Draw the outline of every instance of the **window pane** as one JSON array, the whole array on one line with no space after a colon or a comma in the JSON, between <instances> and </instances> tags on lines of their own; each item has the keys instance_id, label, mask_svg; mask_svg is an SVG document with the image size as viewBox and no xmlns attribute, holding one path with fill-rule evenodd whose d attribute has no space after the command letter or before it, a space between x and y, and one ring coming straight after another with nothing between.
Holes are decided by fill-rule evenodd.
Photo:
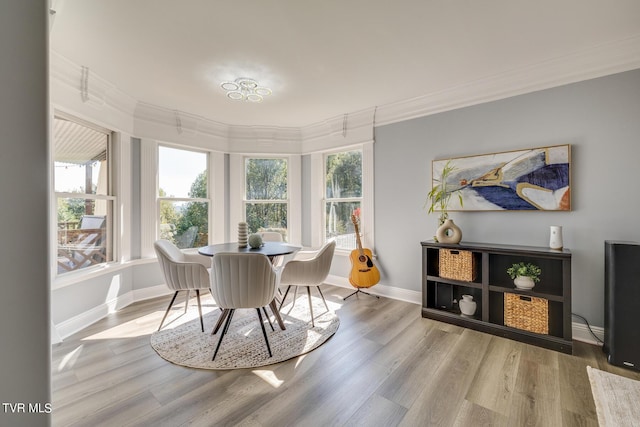
<instances>
[{"instance_id":1,"label":"window pane","mask_svg":"<svg viewBox=\"0 0 640 427\"><path fill-rule=\"evenodd\" d=\"M108 141L108 135L77 123L55 117L53 125L54 157L54 186L56 192L66 192L108 195L108 157L107 153Z\"/></svg>"},{"instance_id":2,"label":"window pane","mask_svg":"<svg viewBox=\"0 0 640 427\"><path fill-rule=\"evenodd\" d=\"M287 200L287 163L286 159L246 159L246 200Z\"/></svg>"},{"instance_id":3,"label":"window pane","mask_svg":"<svg viewBox=\"0 0 640 427\"><path fill-rule=\"evenodd\" d=\"M159 151L159 194L161 197L196 198L207 198L207 154L205 153L171 148L160 146Z\"/></svg>"},{"instance_id":4,"label":"window pane","mask_svg":"<svg viewBox=\"0 0 640 427\"><path fill-rule=\"evenodd\" d=\"M112 260L112 247L107 229L113 205L112 201L86 199L82 198L57 198L58 242L57 267L59 274L77 270L107 262Z\"/></svg>"},{"instance_id":5,"label":"window pane","mask_svg":"<svg viewBox=\"0 0 640 427\"><path fill-rule=\"evenodd\" d=\"M360 202L326 202L326 239L336 238L336 247L344 249L356 249L356 241L355 228L351 219L351 216L355 209L360 208Z\"/></svg>"},{"instance_id":6,"label":"window pane","mask_svg":"<svg viewBox=\"0 0 640 427\"><path fill-rule=\"evenodd\" d=\"M286 242L287 218L287 203L246 203L246 221L248 224L250 233L254 233L262 231L276 231L283 234L283 238Z\"/></svg>"},{"instance_id":7,"label":"window pane","mask_svg":"<svg viewBox=\"0 0 640 427\"><path fill-rule=\"evenodd\" d=\"M166 200L160 200L160 238L170 240L180 248L190 248L204 246L208 244L208 202L177 202Z\"/></svg>"},{"instance_id":8,"label":"window pane","mask_svg":"<svg viewBox=\"0 0 640 427\"><path fill-rule=\"evenodd\" d=\"M359 150L358 151L345 152L328 155L326 159L326 198L353 198L362 196L362 154Z\"/></svg>"}]
</instances>

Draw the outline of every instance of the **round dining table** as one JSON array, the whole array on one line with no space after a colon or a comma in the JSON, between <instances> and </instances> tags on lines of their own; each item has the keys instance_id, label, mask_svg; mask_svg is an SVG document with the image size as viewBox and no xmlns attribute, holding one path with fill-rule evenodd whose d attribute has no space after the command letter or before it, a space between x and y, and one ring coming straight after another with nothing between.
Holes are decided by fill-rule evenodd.
<instances>
[{"instance_id":1,"label":"round dining table","mask_svg":"<svg viewBox=\"0 0 640 427\"><path fill-rule=\"evenodd\" d=\"M230 243L224 243L205 246L198 249L199 254L207 256L214 256L219 253L238 253L243 254L258 253L266 255L270 259L272 263L276 257L280 256L293 254L301 249L301 247L282 242L264 242L259 248L241 247L235 241ZM275 298L269 305L282 331L286 329L277 307L277 302Z\"/></svg>"},{"instance_id":2,"label":"round dining table","mask_svg":"<svg viewBox=\"0 0 640 427\"><path fill-rule=\"evenodd\" d=\"M248 246L246 247L240 247L236 241L231 243L224 243L205 246L198 249L198 251L201 255L212 256L218 253L224 252L241 253L261 253L273 260L273 257L291 254L299 251L301 247L282 242L265 242L258 248L254 249Z\"/></svg>"}]
</instances>

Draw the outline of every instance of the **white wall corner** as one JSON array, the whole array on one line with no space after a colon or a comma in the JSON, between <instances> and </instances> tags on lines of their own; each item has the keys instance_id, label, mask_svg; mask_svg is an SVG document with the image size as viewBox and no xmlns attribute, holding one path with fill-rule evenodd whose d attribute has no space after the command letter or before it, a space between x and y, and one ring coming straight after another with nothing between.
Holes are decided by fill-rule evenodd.
<instances>
[{"instance_id":1,"label":"white wall corner","mask_svg":"<svg viewBox=\"0 0 640 427\"><path fill-rule=\"evenodd\" d=\"M593 336L586 325L582 323L576 322L572 322L572 334L573 340L579 341L599 346L601 346L604 339L604 328L591 326L591 330L598 338L600 342Z\"/></svg>"},{"instance_id":2,"label":"white wall corner","mask_svg":"<svg viewBox=\"0 0 640 427\"><path fill-rule=\"evenodd\" d=\"M140 157L141 161L140 169L141 173L140 187L140 195L141 201L140 205L141 225L140 233L141 255L142 258L151 258L155 257L155 251L153 245L157 235L157 231L159 227L157 214L158 204L156 199L157 177L157 141L149 139L141 139L140 149L141 149Z\"/></svg>"},{"instance_id":3,"label":"white wall corner","mask_svg":"<svg viewBox=\"0 0 640 427\"><path fill-rule=\"evenodd\" d=\"M376 108L372 107L367 109L338 116L313 124L306 126L301 129L302 135L302 154L308 154L320 151L324 151L367 142L371 142L374 138L374 123Z\"/></svg>"}]
</instances>

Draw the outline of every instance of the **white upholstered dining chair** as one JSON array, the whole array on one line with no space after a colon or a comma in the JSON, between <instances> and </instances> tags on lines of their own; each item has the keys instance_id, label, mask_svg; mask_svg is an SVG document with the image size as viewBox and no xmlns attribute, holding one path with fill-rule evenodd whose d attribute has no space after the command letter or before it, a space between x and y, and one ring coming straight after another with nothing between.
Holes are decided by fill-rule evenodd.
<instances>
[{"instance_id":1,"label":"white upholstered dining chair","mask_svg":"<svg viewBox=\"0 0 640 427\"><path fill-rule=\"evenodd\" d=\"M272 354L261 311L274 300L278 284L279 276L278 272L266 255L256 253L218 253L213 256L211 274L211 292L218 305L223 310L212 334L217 333L221 325L225 322L216 347L212 360L216 357L223 339L228 330L234 313L236 309L243 309L252 308L256 309L268 351L270 358Z\"/></svg>"},{"instance_id":2,"label":"white upholstered dining chair","mask_svg":"<svg viewBox=\"0 0 640 427\"><path fill-rule=\"evenodd\" d=\"M296 287L295 288L292 305L294 304L297 296L297 287L306 287L308 295L312 326L315 327L310 287L312 286L316 287L321 296L325 306L329 310L328 306L320 288L320 286L328 276L330 269L336 244L335 240L330 240L323 247L316 251L303 251L297 252L293 259L289 261L284 265L280 281L280 284L287 286L284 296L280 305L282 307L292 286Z\"/></svg>"},{"instance_id":3,"label":"white upholstered dining chair","mask_svg":"<svg viewBox=\"0 0 640 427\"><path fill-rule=\"evenodd\" d=\"M283 236L280 232L270 231L263 231L258 233L262 238L263 241L279 242L283 242Z\"/></svg>"},{"instance_id":4,"label":"white upholstered dining chair","mask_svg":"<svg viewBox=\"0 0 640 427\"><path fill-rule=\"evenodd\" d=\"M200 317L201 329L204 333L204 328L200 296L200 290L209 290L210 282L210 277L208 269L204 266L203 256L195 254L188 254L182 251L170 241L162 239L154 242L154 248L168 287L175 292L166 311L158 329L160 330L179 292L183 291L187 291L187 295L185 305L185 312L188 306L190 291L195 289L197 300L199 313Z\"/></svg>"}]
</instances>

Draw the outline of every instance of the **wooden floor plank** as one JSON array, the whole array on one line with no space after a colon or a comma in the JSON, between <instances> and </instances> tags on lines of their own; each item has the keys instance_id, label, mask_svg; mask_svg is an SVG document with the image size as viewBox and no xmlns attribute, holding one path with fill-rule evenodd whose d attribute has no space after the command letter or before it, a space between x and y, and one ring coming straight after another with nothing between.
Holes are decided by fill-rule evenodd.
<instances>
[{"instance_id":1,"label":"wooden floor plank","mask_svg":"<svg viewBox=\"0 0 640 427\"><path fill-rule=\"evenodd\" d=\"M481 364L482 368L478 370L465 399L481 407L488 409L504 416L508 415L511 407L511 398L515 389L516 376L521 354L521 345L500 337L492 337L489 346L483 356Z\"/></svg>"},{"instance_id":2,"label":"wooden floor plank","mask_svg":"<svg viewBox=\"0 0 640 427\"><path fill-rule=\"evenodd\" d=\"M574 355L567 355L420 317L419 305L361 295L341 300L353 290L325 285L323 291L329 303L339 315L341 323L337 333L319 348L304 356L262 368L224 371L199 370L174 365L159 357L149 344L149 335L157 329L171 295L136 303L121 309L52 347L53 426L201 426L224 425L256 426L341 425L384 426L407 425L489 425L493 426L542 425L591 426L597 423L586 370L587 365L640 381L640 373L608 364L599 346L574 342ZM208 294L203 299L204 311L217 309ZM170 321L180 318L185 309L183 304L170 313ZM197 315L195 299L190 299L188 309L189 316Z\"/></svg>"}]
</instances>

